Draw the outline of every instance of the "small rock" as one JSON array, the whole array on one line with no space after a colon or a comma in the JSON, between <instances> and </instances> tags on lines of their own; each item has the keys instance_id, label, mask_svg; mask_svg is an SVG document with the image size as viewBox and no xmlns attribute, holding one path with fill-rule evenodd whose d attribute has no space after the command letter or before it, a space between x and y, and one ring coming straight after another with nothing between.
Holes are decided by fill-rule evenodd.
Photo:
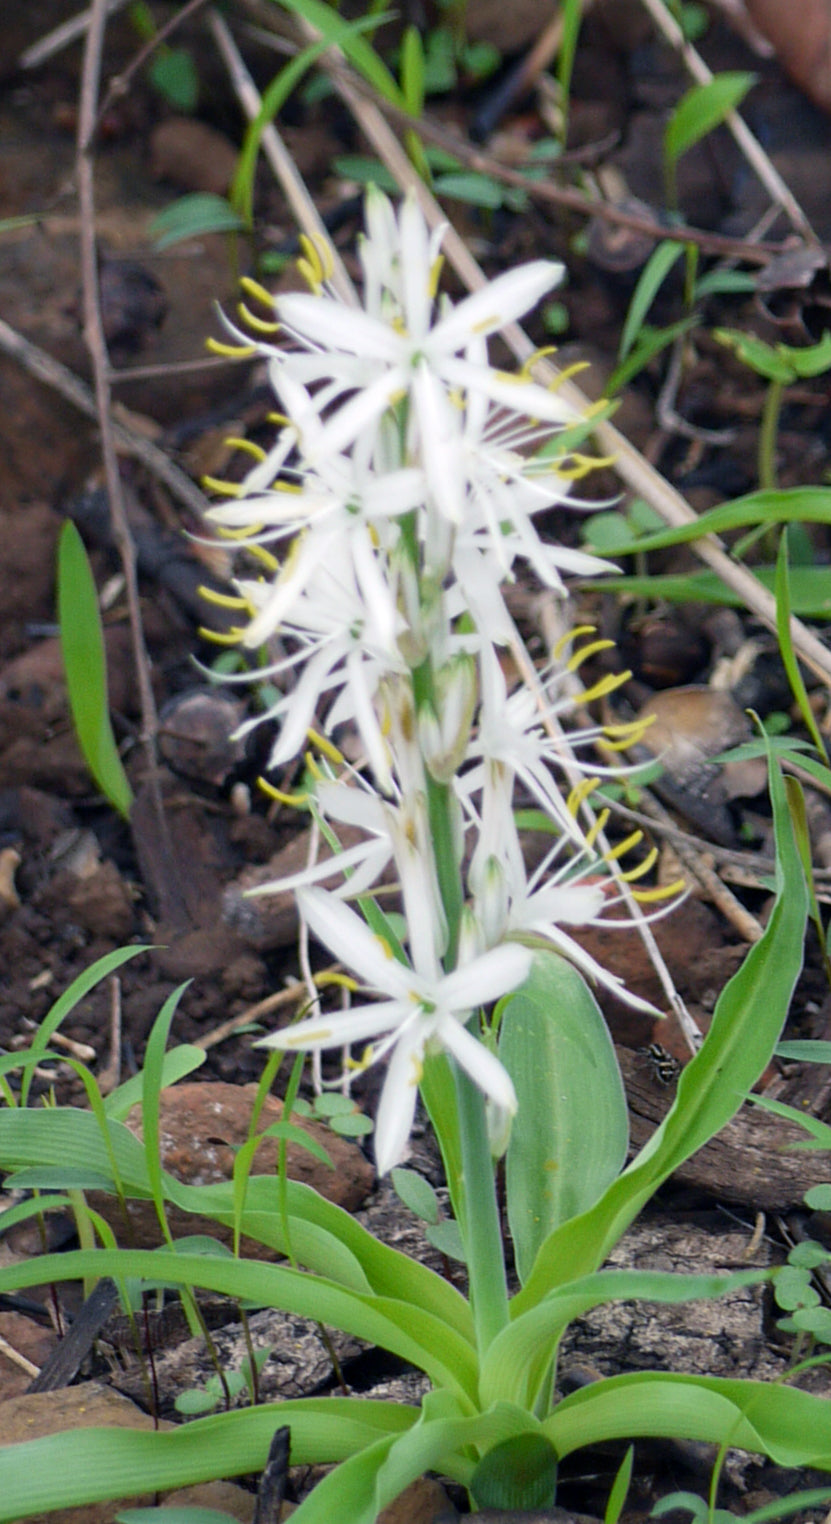
<instances>
[{"instance_id":1,"label":"small rock","mask_svg":"<svg viewBox=\"0 0 831 1524\"><path fill-rule=\"evenodd\" d=\"M160 1134L163 1167L183 1183L199 1186L231 1179L236 1150L247 1140L257 1085L240 1085L218 1082L184 1082L161 1093ZM335 1168L329 1168L304 1149L289 1143L287 1165L289 1178L311 1185L330 1201L352 1212L365 1200L373 1185L374 1170L355 1144L317 1123L297 1117L297 1124L325 1148ZM168 1220L174 1238L205 1232L230 1244L233 1234L211 1220L168 1206ZM150 1202L130 1201L128 1207L137 1246L155 1246L162 1240L155 1211ZM255 1155L252 1175L275 1175L278 1141L268 1138ZM283 1119L283 1105L277 1097L268 1096L261 1112L260 1132ZM113 1220L114 1230L120 1234L124 1225L116 1220L113 1199L90 1192L90 1204ZM243 1252L256 1258L274 1258L273 1254L261 1245L243 1238ZM138 1137L142 1136L140 1107L133 1108L126 1123Z\"/></svg>"},{"instance_id":2,"label":"small rock","mask_svg":"<svg viewBox=\"0 0 831 1524\"><path fill-rule=\"evenodd\" d=\"M0 1447L60 1433L70 1434L75 1430L104 1426L152 1431L156 1426L152 1418L120 1394L98 1383L86 1383L50 1392L22 1394L0 1403ZM139 1497L63 1508L46 1513L24 1514L28 1524L112 1524L118 1513L128 1507L149 1506L153 1503L152 1493ZM163 1422L160 1426L166 1429L174 1426Z\"/></svg>"},{"instance_id":3,"label":"small rock","mask_svg":"<svg viewBox=\"0 0 831 1524\"><path fill-rule=\"evenodd\" d=\"M410 1484L393 1503L384 1508L378 1516L377 1524L446 1524L459 1517L445 1490L435 1479L421 1478Z\"/></svg>"},{"instance_id":4,"label":"small rock","mask_svg":"<svg viewBox=\"0 0 831 1524\"><path fill-rule=\"evenodd\" d=\"M216 1481L194 1485L166 1494L160 1508L205 1508L224 1513L243 1524L253 1524L257 1501L255 1495L229 1481ZM284 1509L280 1518L289 1517ZM290 1511L293 1505L286 1505Z\"/></svg>"},{"instance_id":5,"label":"small rock","mask_svg":"<svg viewBox=\"0 0 831 1524\"><path fill-rule=\"evenodd\" d=\"M222 196L226 194L236 167L237 153L230 140L214 128L192 118L172 116L155 127L150 138L151 163L154 175L169 182L184 191L213 193Z\"/></svg>"}]
</instances>

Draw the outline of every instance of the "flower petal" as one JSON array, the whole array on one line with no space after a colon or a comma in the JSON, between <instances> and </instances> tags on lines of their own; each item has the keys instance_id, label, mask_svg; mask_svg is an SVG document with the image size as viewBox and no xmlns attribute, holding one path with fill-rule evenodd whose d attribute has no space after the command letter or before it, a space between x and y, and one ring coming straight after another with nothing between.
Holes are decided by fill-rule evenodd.
<instances>
[{"instance_id":1,"label":"flower petal","mask_svg":"<svg viewBox=\"0 0 831 1524\"><path fill-rule=\"evenodd\" d=\"M508 1073L498 1058L459 1022L449 1017L440 1023L437 1034L443 1046L450 1052L480 1090L502 1110L514 1116L518 1105L515 1089Z\"/></svg>"},{"instance_id":2,"label":"flower petal","mask_svg":"<svg viewBox=\"0 0 831 1524\"><path fill-rule=\"evenodd\" d=\"M383 991L398 1000L411 999L415 981L412 971L399 962L383 948L377 937L372 934L360 916L331 895L318 889L302 889L297 894L298 908L316 937L342 962L357 973L370 986Z\"/></svg>"},{"instance_id":3,"label":"flower petal","mask_svg":"<svg viewBox=\"0 0 831 1524\"><path fill-rule=\"evenodd\" d=\"M419 1018L402 1032L391 1056L375 1120L374 1149L378 1174L384 1175L403 1159L413 1123L422 1067L424 1044L424 1018Z\"/></svg>"}]
</instances>

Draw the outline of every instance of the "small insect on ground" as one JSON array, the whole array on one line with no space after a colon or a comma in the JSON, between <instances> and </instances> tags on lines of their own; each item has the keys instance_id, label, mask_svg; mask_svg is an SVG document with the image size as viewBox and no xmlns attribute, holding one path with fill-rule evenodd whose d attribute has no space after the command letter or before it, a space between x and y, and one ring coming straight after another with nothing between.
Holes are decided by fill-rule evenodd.
<instances>
[{"instance_id":1,"label":"small insect on ground","mask_svg":"<svg viewBox=\"0 0 831 1524\"><path fill-rule=\"evenodd\" d=\"M638 1050L644 1066L648 1068L655 1081L662 1086L668 1086L676 1082L681 1069L680 1061L658 1042L654 1042Z\"/></svg>"}]
</instances>

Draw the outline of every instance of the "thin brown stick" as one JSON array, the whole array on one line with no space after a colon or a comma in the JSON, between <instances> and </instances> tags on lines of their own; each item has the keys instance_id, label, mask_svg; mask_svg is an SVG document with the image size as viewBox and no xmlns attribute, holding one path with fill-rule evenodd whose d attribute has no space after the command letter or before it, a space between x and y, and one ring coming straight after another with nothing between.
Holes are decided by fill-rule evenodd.
<instances>
[{"instance_id":1,"label":"thin brown stick","mask_svg":"<svg viewBox=\"0 0 831 1524\"><path fill-rule=\"evenodd\" d=\"M96 239L93 152L97 101L108 8L107 0L93 0L83 59L78 127L76 169L80 215L80 246L85 340L90 354L105 477L114 541L118 550L123 572L141 715L140 742L146 758L147 778L160 839L168 859L171 895L186 919L184 896L178 882L178 867L173 853L165 817L156 756L158 721L141 618L135 548L129 528L112 423L108 356L101 312Z\"/></svg>"},{"instance_id":2,"label":"thin brown stick","mask_svg":"<svg viewBox=\"0 0 831 1524\"><path fill-rule=\"evenodd\" d=\"M106 93L97 113L96 126L115 100L124 96L129 89L132 79L158 48L166 42L169 36L206 4L208 0L188 0L181 10L170 17L136 54L124 71L110 80Z\"/></svg>"},{"instance_id":3,"label":"thin brown stick","mask_svg":"<svg viewBox=\"0 0 831 1524\"><path fill-rule=\"evenodd\" d=\"M98 420L99 416L95 395L85 383L65 366L39 348L0 318L0 350L15 360L32 375L63 397L90 419ZM156 445L128 427L124 419L130 416L120 404L115 404L115 410L122 418L110 417L112 436L119 451L136 459L155 477L167 487L171 494L201 519L209 504L197 485ZM110 373L111 385L118 381L120 372Z\"/></svg>"}]
</instances>

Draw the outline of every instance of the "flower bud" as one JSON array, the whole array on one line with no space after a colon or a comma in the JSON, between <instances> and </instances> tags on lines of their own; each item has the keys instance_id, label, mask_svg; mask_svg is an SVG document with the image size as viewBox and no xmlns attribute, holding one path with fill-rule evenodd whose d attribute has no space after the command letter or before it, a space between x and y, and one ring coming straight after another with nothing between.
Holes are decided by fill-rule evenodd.
<instances>
[{"instance_id":1,"label":"flower bud","mask_svg":"<svg viewBox=\"0 0 831 1524\"><path fill-rule=\"evenodd\" d=\"M434 703L422 705L418 715L419 739L426 767L436 781L445 784L451 782L460 767L467 748L478 692L476 665L468 653L459 653L440 668L434 680Z\"/></svg>"}]
</instances>

